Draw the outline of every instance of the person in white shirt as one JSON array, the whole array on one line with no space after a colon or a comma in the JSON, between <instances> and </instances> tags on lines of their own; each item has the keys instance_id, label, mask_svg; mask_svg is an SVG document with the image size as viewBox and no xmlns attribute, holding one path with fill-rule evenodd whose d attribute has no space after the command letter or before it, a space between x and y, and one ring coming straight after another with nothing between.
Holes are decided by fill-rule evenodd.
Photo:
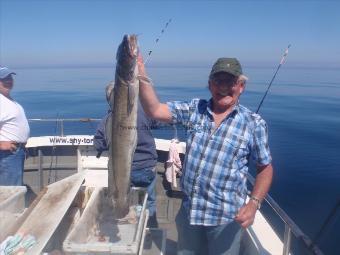
<instances>
[{"instance_id":1,"label":"person in white shirt","mask_svg":"<svg viewBox=\"0 0 340 255\"><path fill-rule=\"evenodd\" d=\"M25 145L29 137L29 133L30 131L28 123L24 110L21 105L14 100L10 95L12 89L14 84L13 77L16 74L7 67L0 67L0 185L11 186L23 185L23 174L25 154Z\"/></svg>"}]
</instances>

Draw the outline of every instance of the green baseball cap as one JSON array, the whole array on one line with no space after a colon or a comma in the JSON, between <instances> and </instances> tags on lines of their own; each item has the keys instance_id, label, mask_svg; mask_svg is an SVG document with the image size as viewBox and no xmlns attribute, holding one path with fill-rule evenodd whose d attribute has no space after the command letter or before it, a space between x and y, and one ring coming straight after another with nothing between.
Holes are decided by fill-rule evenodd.
<instances>
[{"instance_id":1,"label":"green baseball cap","mask_svg":"<svg viewBox=\"0 0 340 255\"><path fill-rule=\"evenodd\" d=\"M242 68L239 62L236 58L219 58L214 64L210 73L210 77L219 72L226 72L233 75L237 77L241 75L242 75Z\"/></svg>"}]
</instances>

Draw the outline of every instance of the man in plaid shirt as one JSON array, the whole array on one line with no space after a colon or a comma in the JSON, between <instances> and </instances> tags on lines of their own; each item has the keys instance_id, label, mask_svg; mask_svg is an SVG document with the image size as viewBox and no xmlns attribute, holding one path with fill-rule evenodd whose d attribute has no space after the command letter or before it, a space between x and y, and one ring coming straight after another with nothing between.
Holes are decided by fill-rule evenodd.
<instances>
[{"instance_id":1,"label":"man in plaid shirt","mask_svg":"<svg viewBox=\"0 0 340 255\"><path fill-rule=\"evenodd\" d=\"M273 171L268 143L268 134L266 122L262 118L245 107L239 104L239 97L244 90L247 77L243 75L241 66L238 60L234 58L219 58L213 66L209 78L210 100L194 99L188 102L181 102L173 101L166 104L160 103L146 74L141 55L138 61L140 80L140 99L146 113L151 117L160 121L183 124L187 128L188 134L186 153L181 184L185 197L176 219L178 234L178 254L238 254L239 250L242 231L253 223L256 211L260 208L261 202L269 190L272 180ZM250 200L246 202L247 187L246 180L250 156L257 163L257 174L255 184L251 194Z\"/></svg>"}]
</instances>

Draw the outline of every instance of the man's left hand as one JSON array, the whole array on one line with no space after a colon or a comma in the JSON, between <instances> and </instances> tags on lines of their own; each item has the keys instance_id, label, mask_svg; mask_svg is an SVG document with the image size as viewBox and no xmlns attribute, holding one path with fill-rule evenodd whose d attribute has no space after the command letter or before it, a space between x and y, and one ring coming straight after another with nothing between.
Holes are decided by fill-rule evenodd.
<instances>
[{"instance_id":1,"label":"man's left hand","mask_svg":"<svg viewBox=\"0 0 340 255\"><path fill-rule=\"evenodd\" d=\"M15 152L17 148L17 146L16 142L10 141L0 141L0 150L5 150L3 151L9 150L7 151Z\"/></svg>"},{"instance_id":2,"label":"man's left hand","mask_svg":"<svg viewBox=\"0 0 340 255\"><path fill-rule=\"evenodd\" d=\"M235 218L235 221L239 223L243 228L246 228L253 224L255 216L257 210L257 206L251 201L248 202L248 203L241 208Z\"/></svg>"}]
</instances>

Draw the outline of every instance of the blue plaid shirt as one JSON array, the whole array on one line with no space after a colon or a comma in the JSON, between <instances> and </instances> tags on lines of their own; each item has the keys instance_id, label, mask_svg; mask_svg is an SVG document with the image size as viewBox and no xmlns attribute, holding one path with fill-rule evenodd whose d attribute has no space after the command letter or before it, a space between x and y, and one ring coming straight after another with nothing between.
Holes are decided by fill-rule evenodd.
<instances>
[{"instance_id":1,"label":"blue plaid shirt","mask_svg":"<svg viewBox=\"0 0 340 255\"><path fill-rule=\"evenodd\" d=\"M211 106L212 100L208 101L200 99L194 99L190 102L167 102L172 115L173 123L185 125L187 132L186 154L181 182L182 189L185 194L184 205L188 212L191 224L213 226L231 222L244 204L247 192L246 181L250 154L258 165L267 165L271 163L271 157L268 142L268 135L266 122L258 115L241 105L237 104L232 111L221 123L219 127L215 129Z\"/></svg>"}]
</instances>

